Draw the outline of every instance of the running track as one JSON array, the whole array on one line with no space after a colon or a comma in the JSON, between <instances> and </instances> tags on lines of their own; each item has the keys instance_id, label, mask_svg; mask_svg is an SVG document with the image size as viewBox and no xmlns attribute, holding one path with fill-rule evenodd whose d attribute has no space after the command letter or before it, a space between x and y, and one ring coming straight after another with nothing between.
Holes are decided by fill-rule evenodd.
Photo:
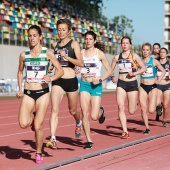
<instances>
[{"instance_id":1,"label":"running track","mask_svg":"<svg viewBox=\"0 0 170 170\"><path fill-rule=\"evenodd\" d=\"M43 164L35 164L34 160L35 152L34 134L29 127L24 130L19 127L18 122L18 111L21 100L6 100L0 101L0 154L0 170L16 170L20 169L24 170L37 169L57 169L66 170L71 168L74 170L86 169L91 170L100 169L104 170L115 169L123 170L126 169L142 169L159 170L170 169L169 156L170 144L169 127L163 128L161 122L154 122L155 115L149 115L149 120L151 132L149 135L142 135L145 128L141 119L139 105L137 111L134 115L127 114L127 106L126 110L128 121L128 129L130 133L130 139L122 139L120 138L122 131L118 117L118 112L115 93L104 93L102 100L102 105L104 106L106 115L106 121L101 125L97 122L91 121L91 132L94 145L92 150L84 150L83 147L86 141L84 133L80 139L74 139L75 121L69 114L67 104L67 99L65 96L61 105L59 115L59 125L57 133L58 145L58 150L53 150L45 148L45 144L49 139L50 131L49 127L50 105L45 119L43 128L44 130L44 146L43 150L44 162Z\"/></svg>"}]
</instances>

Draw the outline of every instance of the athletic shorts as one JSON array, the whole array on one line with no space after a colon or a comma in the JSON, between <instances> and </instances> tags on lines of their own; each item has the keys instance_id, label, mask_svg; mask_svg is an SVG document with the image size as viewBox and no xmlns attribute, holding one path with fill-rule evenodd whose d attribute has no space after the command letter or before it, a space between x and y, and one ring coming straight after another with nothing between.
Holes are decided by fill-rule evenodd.
<instances>
[{"instance_id":1,"label":"athletic shorts","mask_svg":"<svg viewBox=\"0 0 170 170\"><path fill-rule=\"evenodd\" d=\"M65 92L73 92L78 90L78 81L77 77L73 78L67 79L60 78L54 81L52 81L52 86L57 85L61 87Z\"/></svg>"},{"instance_id":2,"label":"athletic shorts","mask_svg":"<svg viewBox=\"0 0 170 170\"><path fill-rule=\"evenodd\" d=\"M117 86L117 87L121 87L123 89L127 92L136 91L138 91L138 85L137 80L131 81L125 81L118 79Z\"/></svg>"},{"instance_id":3,"label":"athletic shorts","mask_svg":"<svg viewBox=\"0 0 170 170\"><path fill-rule=\"evenodd\" d=\"M49 93L49 88L44 88L46 89L36 90L32 90L24 89L24 94L30 97L36 101L36 100L42 96L47 93Z\"/></svg>"},{"instance_id":4,"label":"athletic shorts","mask_svg":"<svg viewBox=\"0 0 170 170\"><path fill-rule=\"evenodd\" d=\"M79 92L83 92L83 91L87 92L92 96L100 96L101 98L102 94L102 84L101 83L96 85L92 84L94 83L82 81L81 80Z\"/></svg>"},{"instance_id":5,"label":"athletic shorts","mask_svg":"<svg viewBox=\"0 0 170 170\"><path fill-rule=\"evenodd\" d=\"M155 88L157 88L157 84L150 85L146 85L141 83L140 86L145 90L148 95L149 93L149 92Z\"/></svg>"},{"instance_id":6,"label":"athletic shorts","mask_svg":"<svg viewBox=\"0 0 170 170\"><path fill-rule=\"evenodd\" d=\"M165 90L170 90L170 83L168 84L163 85L161 84L157 84L157 88L163 92L167 91Z\"/></svg>"}]
</instances>

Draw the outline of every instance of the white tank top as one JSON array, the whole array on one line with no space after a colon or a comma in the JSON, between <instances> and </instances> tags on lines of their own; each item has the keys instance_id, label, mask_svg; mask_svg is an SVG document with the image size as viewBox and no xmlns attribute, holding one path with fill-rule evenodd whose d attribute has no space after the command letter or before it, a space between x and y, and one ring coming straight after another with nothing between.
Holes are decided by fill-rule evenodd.
<instances>
[{"instance_id":1,"label":"white tank top","mask_svg":"<svg viewBox=\"0 0 170 170\"><path fill-rule=\"evenodd\" d=\"M48 74L49 60L48 62L46 51L47 53L47 49L46 47L42 47L42 49L40 55L36 58L32 57L30 53L30 49L26 49L25 52L25 61L24 59L25 65L26 76L26 80L28 83L33 82L37 82L41 84L46 82L45 81L43 77Z\"/></svg>"},{"instance_id":2,"label":"white tank top","mask_svg":"<svg viewBox=\"0 0 170 170\"><path fill-rule=\"evenodd\" d=\"M84 49L83 51L83 55L84 67L81 68L81 76L84 77L94 77L101 76L101 72L102 62L99 60L98 55L98 50L96 47L94 56L90 57L85 57L84 54Z\"/></svg>"}]
</instances>

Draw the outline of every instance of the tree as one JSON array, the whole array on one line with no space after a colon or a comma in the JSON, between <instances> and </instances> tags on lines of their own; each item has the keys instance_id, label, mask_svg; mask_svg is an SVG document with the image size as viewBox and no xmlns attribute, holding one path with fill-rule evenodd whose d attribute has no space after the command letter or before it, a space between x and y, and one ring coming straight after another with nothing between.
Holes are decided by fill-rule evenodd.
<instances>
[{"instance_id":1,"label":"tree","mask_svg":"<svg viewBox=\"0 0 170 170\"><path fill-rule=\"evenodd\" d=\"M72 6L74 10L78 13L79 13L83 14L85 18L88 18L92 20L96 20L98 21L100 20L102 5L103 7L103 0L64 0L68 5Z\"/></svg>"},{"instance_id":2,"label":"tree","mask_svg":"<svg viewBox=\"0 0 170 170\"><path fill-rule=\"evenodd\" d=\"M117 34L121 36L128 36L132 38L132 35L134 31L132 24L132 20L128 19L126 16L122 15L120 16L116 16L112 19L110 21L109 25L109 29L114 31Z\"/></svg>"},{"instance_id":3,"label":"tree","mask_svg":"<svg viewBox=\"0 0 170 170\"><path fill-rule=\"evenodd\" d=\"M137 45L133 47L133 51L139 55L140 56L142 56L142 46L141 45Z\"/></svg>"}]
</instances>

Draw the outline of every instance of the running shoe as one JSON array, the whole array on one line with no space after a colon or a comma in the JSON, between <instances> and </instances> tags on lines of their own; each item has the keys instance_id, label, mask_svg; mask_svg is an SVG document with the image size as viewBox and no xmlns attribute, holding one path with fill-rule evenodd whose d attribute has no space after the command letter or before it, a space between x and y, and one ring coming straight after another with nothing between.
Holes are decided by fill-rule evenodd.
<instances>
[{"instance_id":1,"label":"running shoe","mask_svg":"<svg viewBox=\"0 0 170 170\"><path fill-rule=\"evenodd\" d=\"M34 118L30 126L32 131L35 131L34 122ZM36 112L33 112L34 117L35 119Z\"/></svg>"},{"instance_id":2,"label":"running shoe","mask_svg":"<svg viewBox=\"0 0 170 170\"><path fill-rule=\"evenodd\" d=\"M46 143L46 147L53 149L57 149L57 144L56 140L50 139L50 141Z\"/></svg>"},{"instance_id":3,"label":"running shoe","mask_svg":"<svg viewBox=\"0 0 170 170\"><path fill-rule=\"evenodd\" d=\"M75 132L75 136L76 138L80 138L80 137L82 134L82 125L80 126L76 126Z\"/></svg>"},{"instance_id":4,"label":"running shoe","mask_svg":"<svg viewBox=\"0 0 170 170\"><path fill-rule=\"evenodd\" d=\"M121 137L123 138L121 139L128 139L130 137L129 134L130 133L124 132L123 132Z\"/></svg>"},{"instance_id":5,"label":"running shoe","mask_svg":"<svg viewBox=\"0 0 170 170\"><path fill-rule=\"evenodd\" d=\"M146 129L143 133L144 135L148 135L150 133L150 129Z\"/></svg>"},{"instance_id":6,"label":"running shoe","mask_svg":"<svg viewBox=\"0 0 170 170\"><path fill-rule=\"evenodd\" d=\"M163 127L167 127L167 122L166 121L162 121L162 123Z\"/></svg>"},{"instance_id":7,"label":"running shoe","mask_svg":"<svg viewBox=\"0 0 170 170\"><path fill-rule=\"evenodd\" d=\"M42 154L36 153L35 156L35 162L39 164L43 163L43 159Z\"/></svg>"},{"instance_id":8,"label":"running shoe","mask_svg":"<svg viewBox=\"0 0 170 170\"><path fill-rule=\"evenodd\" d=\"M92 147L93 143L91 142L86 142L84 148L84 149L89 150L87 149L92 149Z\"/></svg>"},{"instance_id":9,"label":"running shoe","mask_svg":"<svg viewBox=\"0 0 170 170\"><path fill-rule=\"evenodd\" d=\"M162 110L162 105L158 105L160 106L156 106L156 111L157 115L161 116L162 114L163 108Z\"/></svg>"},{"instance_id":10,"label":"running shoe","mask_svg":"<svg viewBox=\"0 0 170 170\"><path fill-rule=\"evenodd\" d=\"M104 123L105 119L105 116L104 109L101 105L100 109L101 113L101 117L99 118L99 122L100 124Z\"/></svg>"}]
</instances>

